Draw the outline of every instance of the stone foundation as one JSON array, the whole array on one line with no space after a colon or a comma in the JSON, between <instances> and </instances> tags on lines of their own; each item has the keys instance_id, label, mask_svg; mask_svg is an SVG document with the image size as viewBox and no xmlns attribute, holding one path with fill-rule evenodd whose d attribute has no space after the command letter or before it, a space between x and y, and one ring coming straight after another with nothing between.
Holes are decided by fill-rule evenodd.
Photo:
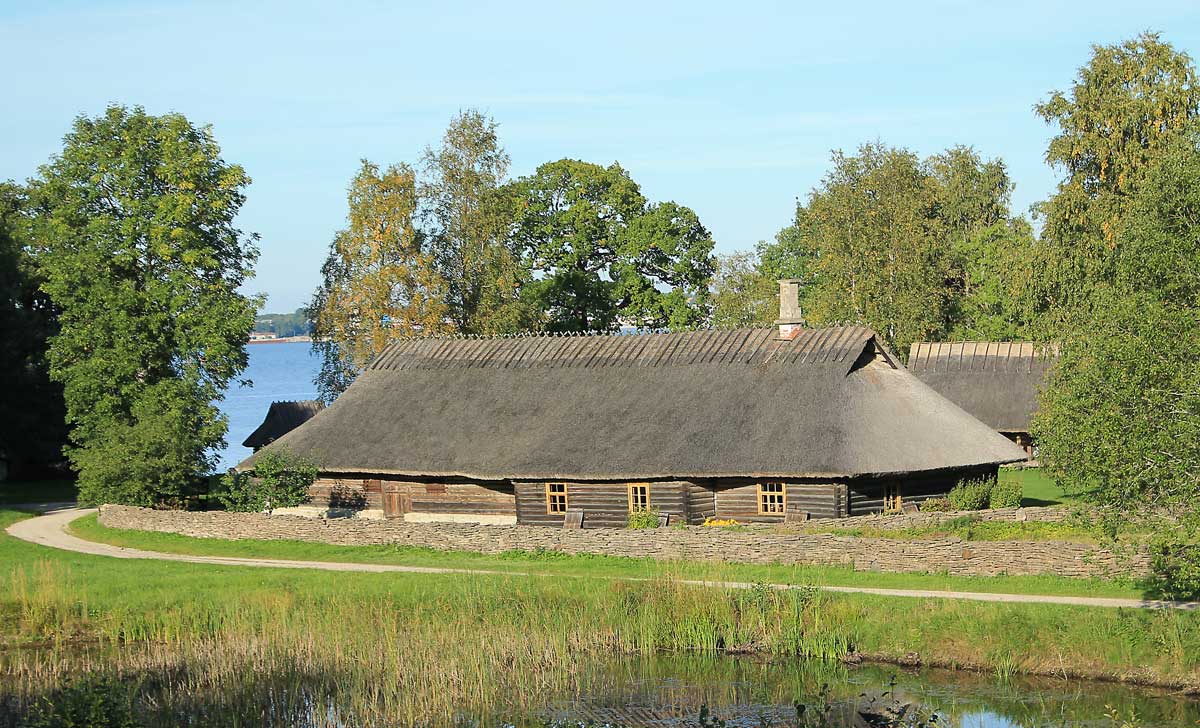
<instances>
[{"instance_id":1,"label":"stone foundation","mask_svg":"<svg viewBox=\"0 0 1200 728\"><path fill-rule=\"evenodd\" d=\"M1148 572L1149 560L1144 554L1119 555L1093 545L1063 542L966 542L956 538L917 541L842 537L823 534L779 533L769 527L736 531L710 527L694 526L639 530L613 529L568 530L534 526L412 523L394 520L305 518L297 516L215 512L166 511L107 505L100 508L100 522L107 527L175 533L201 538L295 540L343 545L369 545L390 544L493 554L513 550L551 550L574 554L585 553L670 560L692 560L764 564L840 564L866 571L899 572L943 572L956 575L1051 574L1072 577L1127 575L1140 576Z\"/></svg>"}]
</instances>

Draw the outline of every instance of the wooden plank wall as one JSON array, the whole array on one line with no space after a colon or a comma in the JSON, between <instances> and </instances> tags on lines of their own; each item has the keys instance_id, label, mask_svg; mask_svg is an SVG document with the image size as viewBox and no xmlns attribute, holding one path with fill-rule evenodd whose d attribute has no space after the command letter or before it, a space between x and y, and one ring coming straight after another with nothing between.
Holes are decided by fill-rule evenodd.
<instances>
[{"instance_id":1,"label":"wooden plank wall","mask_svg":"<svg viewBox=\"0 0 1200 728\"><path fill-rule=\"evenodd\" d=\"M628 522L629 507L627 483L587 483L567 482L568 509L584 511L583 527L625 527ZM545 482L517 482L515 486L517 523L561 527L564 515L547 513ZM664 514L671 514L672 521L688 518L688 495L685 482L650 482L650 507Z\"/></svg>"},{"instance_id":2,"label":"wooden plank wall","mask_svg":"<svg viewBox=\"0 0 1200 728\"><path fill-rule=\"evenodd\" d=\"M884 485L893 482L899 482L902 503L912 503L919 504L932 498L945 497L960 480L984 477L996 477L997 466L986 466L981 468L951 471L927 475L895 478L872 478L854 479L849 482L849 515L856 516L883 512Z\"/></svg>"}]
</instances>

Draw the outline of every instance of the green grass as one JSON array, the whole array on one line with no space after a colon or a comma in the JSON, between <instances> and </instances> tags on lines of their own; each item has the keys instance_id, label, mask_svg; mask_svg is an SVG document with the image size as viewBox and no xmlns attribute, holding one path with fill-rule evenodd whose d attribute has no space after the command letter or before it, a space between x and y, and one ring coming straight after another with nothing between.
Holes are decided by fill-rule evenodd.
<instances>
[{"instance_id":1,"label":"green grass","mask_svg":"<svg viewBox=\"0 0 1200 728\"><path fill-rule=\"evenodd\" d=\"M936 525L894 529L865 527L843 528L831 527L822 532L843 536L913 540L926 540L956 537L968 541L1063 541L1093 544L1102 542L1105 538L1096 528L1069 522L1015 522L981 521L970 516L964 516Z\"/></svg>"},{"instance_id":2,"label":"green grass","mask_svg":"<svg viewBox=\"0 0 1200 728\"><path fill-rule=\"evenodd\" d=\"M1019 469L1001 468L999 472L999 478L1008 481L1015 481L1021 483L1023 496L1022 505L1027 507L1057 505L1071 502L1070 497L1064 494L1057 482L1040 468L1029 468Z\"/></svg>"},{"instance_id":3,"label":"green grass","mask_svg":"<svg viewBox=\"0 0 1200 728\"><path fill-rule=\"evenodd\" d=\"M76 500L77 490L75 482L71 480L48 480L44 481L22 481L0 482L0 505L52 502L63 502Z\"/></svg>"},{"instance_id":4,"label":"green grass","mask_svg":"<svg viewBox=\"0 0 1200 728\"><path fill-rule=\"evenodd\" d=\"M317 685L319 695L343 695L365 724L405 724L496 701L532 706L548 692L579 689L578 660L590 656L680 651L711 653L736 648L782 656L837 658L852 650L888 660L916 651L927 664L970 666L981 670L1142 679L1183 687L1200 685L1200 613L895 598L811 591L729 590L685 585L675 577L702 573L723 578L839 576L877 586L931 584L920 579L839 570L668 565L617 559L533 556L493 557L374 552L284 543L206 543L220 549L282 549L290 558L372 553L374 558L449 565L531 567L551 572L575 570L588 575L634 573L656 575L650 582L515 576L320 572L117 559L56 551L0 535L0 642L53 641L53 655L22 650L0 652L0 693L41 694L81 671L120 670L122 683L167 690L159 704L164 711L190 696L248 696L268 680L282 700L300 694L295 685ZM116 661L77 658L65 647L78 639L123 645ZM987 581L927 577L955 588ZM0 509L0 529L27 515ZM154 537L140 545L184 544L178 537Z\"/></svg>"},{"instance_id":5,"label":"green grass","mask_svg":"<svg viewBox=\"0 0 1200 728\"><path fill-rule=\"evenodd\" d=\"M71 532L82 538L129 548L183 554L314 561L387 564L513 572L534 572L547 575L613 578L656 578L665 575L691 579L931 590L1140 598L1145 593L1135 582L1041 576L964 577L945 574L898 574L860 571L838 566L723 564L699 562L664 562L651 559L593 555L570 555L559 552L511 552L495 555L404 546L344 546L288 540L230 540L197 538L175 534L107 528L93 514L73 522Z\"/></svg>"}]
</instances>

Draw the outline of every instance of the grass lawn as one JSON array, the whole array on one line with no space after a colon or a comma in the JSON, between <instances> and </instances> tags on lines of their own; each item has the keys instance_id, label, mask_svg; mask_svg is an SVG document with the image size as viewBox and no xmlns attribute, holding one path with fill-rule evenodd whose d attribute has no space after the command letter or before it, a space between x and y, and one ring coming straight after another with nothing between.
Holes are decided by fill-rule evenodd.
<instances>
[{"instance_id":1,"label":"grass lawn","mask_svg":"<svg viewBox=\"0 0 1200 728\"><path fill-rule=\"evenodd\" d=\"M71 480L47 480L45 481L8 481L0 482L0 504L6 505L28 503L63 502L76 500L77 490L75 482Z\"/></svg>"},{"instance_id":2,"label":"grass lawn","mask_svg":"<svg viewBox=\"0 0 1200 728\"><path fill-rule=\"evenodd\" d=\"M772 593L689 587L664 576L649 582L562 578L567 572L589 575L713 575L728 578L942 588L1048 591L1128 594L1126 588L1048 579L977 579L859 574L847 570L667 565L601 557L479 556L265 542L194 542L155 534L116 534L136 545L161 549L194 545L215 552L307 558L357 558L403 563L539 570L550 577L339 573L116 559L58 551L26 543L0 533L0 641L95 639L113 643L157 645L179 653L184 675L227 675L232 684L277 668L339 675L347 689L366 693L382 686L400 704L428 712L418 701L504 684L484 676L509 675L521 680L557 680L581 654L650 653L658 650L717 651L733 645L777 655L838 657L852 650L891 660L916 651L928 664L967 665L990 671L1148 679L1171 685L1200 685L1200 613L909 599L849 594ZM28 515L0 509L0 529ZM98 526L87 521L79 530L96 535ZM30 663L27 675L44 672Z\"/></svg>"},{"instance_id":3,"label":"grass lawn","mask_svg":"<svg viewBox=\"0 0 1200 728\"><path fill-rule=\"evenodd\" d=\"M1015 481L1021 483L1023 495L1022 505L1027 507L1057 505L1070 502L1070 498L1064 494L1057 482L1040 468L1029 468L1021 469L1001 468L999 472L999 479L1007 481Z\"/></svg>"},{"instance_id":4,"label":"grass lawn","mask_svg":"<svg viewBox=\"0 0 1200 728\"><path fill-rule=\"evenodd\" d=\"M1041 576L966 577L943 574L899 574L859 571L847 567L831 566L725 564L701 562L667 562L650 559L596 555L570 555L557 552L511 552L495 555L437 550L411 546L344 546L288 540L230 540L197 538L175 534L109 528L100 524L95 514L74 521L70 531L81 538L129 548L183 554L336 562L370 563L535 573L559 576L650 578L666 576L690 579L910 589L1140 598L1146 593L1133 582Z\"/></svg>"}]
</instances>

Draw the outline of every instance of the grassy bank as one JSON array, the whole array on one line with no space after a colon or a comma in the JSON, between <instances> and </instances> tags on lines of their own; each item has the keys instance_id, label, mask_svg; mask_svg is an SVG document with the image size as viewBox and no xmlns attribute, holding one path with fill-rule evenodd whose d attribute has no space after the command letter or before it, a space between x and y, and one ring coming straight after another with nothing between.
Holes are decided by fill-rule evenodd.
<instances>
[{"instance_id":1,"label":"grassy bank","mask_svg":"<svg viewBox=\"0 0 1200 728\"><path fill-rule=\"evenodd\" d=\"M563 577L646 578L669 577L691 579L885 588L1139 598L1145 596L1145 590L1131 580L1076 579L1048 576L963 577L944 574L897 574L859 571L839 566L720 564L693 562L666 562L645 558L516 551L495 555L405 546L344 546L288 540L230 540L197 538L175 534L107 528L93 514L74 521L69 530L83 539L143 550L194 555L400 565L530 573Z\"/></svg>"},{"instance_id":2,"label":"grassy bank","mask_svg":"<svg viewBox=\"0 0 1200 728\"><path fill-rule=\"evenodd\" d=\"M1025 468L1019 469L1001 468L998 477L1003 481L1017 482L1021 485L1023 497L1022 506L1043 506L1056 505L1072 502L1071 498L1065 494L1059 485L1053 478L1040 468Z\"/></svg>"},{"instance_id":3,"label":"grassy bank","mask_svg":"<svg viewBox=\"0 0 1200 728\"><path fill-rule=\"evenodd\" d=\"M854 652L893 661L915 651L927 665L967 666L1003 675L1023 672L1152 682L1180 687L1200 688L1200 614L831 595L814 591L724 590L680 585L665 564L649 583L542 577L329 573L122 560L53 551L0 535L0 635L7 644L50 643L51 654L0 650L0 683L23 695L35 695L82 671L121 672L132 686L145 678L177 700L232 690L230 701L268 678L286 686L300 680L319 687L320 695L352 696L357 714L371 720L408 723L418 716L449 716L463 705L521 710L549 689L571 688L580 677L575 666L581 656L683 651L737 651L837 659ZM104 661L75 659L65 646L85 641L98 645L132 645ZM0 510L0 527L26 516ZM735 575L708 566L714 578Z\"/></svg>"}]
</instances>

